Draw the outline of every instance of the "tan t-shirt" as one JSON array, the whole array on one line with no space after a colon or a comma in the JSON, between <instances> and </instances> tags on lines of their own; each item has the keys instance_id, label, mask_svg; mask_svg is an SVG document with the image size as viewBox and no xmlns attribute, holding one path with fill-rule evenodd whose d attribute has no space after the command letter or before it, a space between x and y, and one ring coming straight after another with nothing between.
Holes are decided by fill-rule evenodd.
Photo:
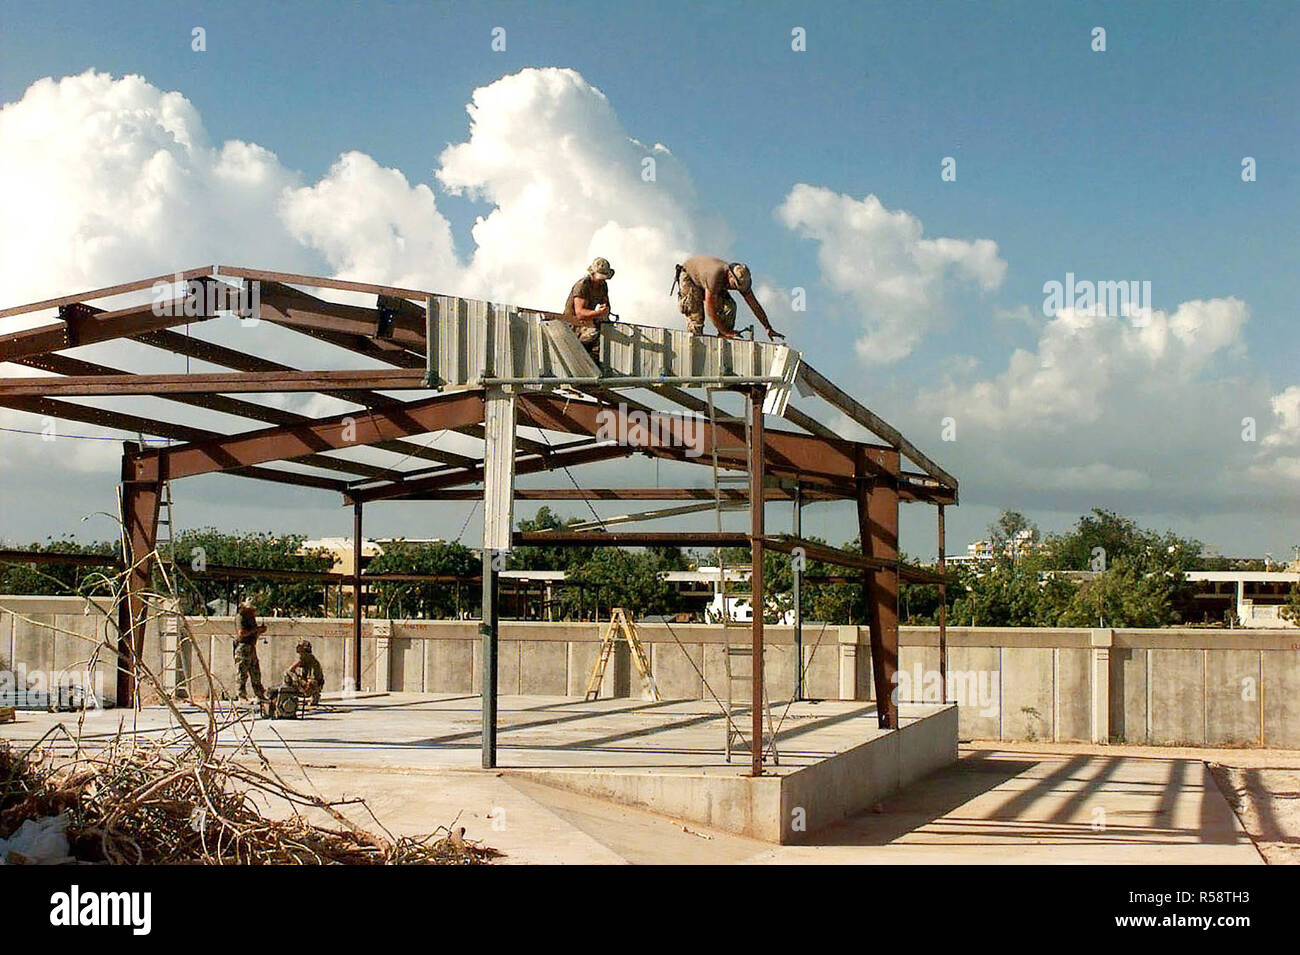
<instances>
[{"instance_id":1,"label":"tan t-shirt","mask_svg":"<svg viewBox=\"0 0 1300 955\"><path fill-rule=\"evenodd\" d=\"M728 290L729 286L728 263L714 256L698 255L687 259L683 264L683 269L696 284L707 290L711 290L716 295Z\"/></svg>"},{"instance_id":2,"label":"tan t-shirt","mask_svg":"<svg viewBox=\"0 0 1300 955\"><path fill-rule=\"evenodd\" d=\"M608 290L608 282L597 282L589 276L584 276L573 285L565 304L564 313L564 319L571 323L581 325L591 325L590 321L578 319L574 307L574 298L583 298L588 309L593 309L599 305L609 305Z\"/></svg>"}]
</instances>

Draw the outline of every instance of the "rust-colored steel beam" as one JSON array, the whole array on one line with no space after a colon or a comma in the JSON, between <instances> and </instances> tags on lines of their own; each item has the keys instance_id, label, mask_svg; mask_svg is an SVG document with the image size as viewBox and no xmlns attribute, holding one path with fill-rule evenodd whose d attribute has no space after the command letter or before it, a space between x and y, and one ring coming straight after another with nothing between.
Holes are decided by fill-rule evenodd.
<instances>
[{"instance_id":1,"label":"rust-colored steel beam","mask_svg":"<svg viewBox=\"0 0 1300 955\"><path fill-rule=\"evenodd\" d=\"M748 547L752 541L749 534L738 532L709 532L705 531L669 532L602 532L529 531L513 533L512 539L515 545L597 547L602 546L630 547L688 546L711 547Z\"/></svg>"},{"instance_id":2,"label":"rust-colored steel beam","mask_svg":"<svg viewBox=\"0 0 1300 955\"><path fill-rule=\"evenodd\" d=\"M868 409L806 363L802 363L799 370L800 377L817 395L884 440L912 461L926 473L956 493L958 486L957 479L941 468L918 449L896 429Z\"/></svg>"},{"instance_id":3,"label":"rust-colored steel beam","mask_svg":"<svg viewBox=\"0 0 1300 955\"><path fill-rule=\"evenodd\" d=\"M234 266L218 266L220 275L254 279L262 283L282 283L346 291L358 292L425 302L431 293L427 291L346 280ZM421 308L418 328L423 329L423 312Z\"/></svg>"},{"instance_id":4,"label":"rust-colored steel beam","mask_svg":"<svg viewBox=\"0 0 1300 955\"><path fill-rule=\"evenodd\" d=\"M122 561L120 556L77 553L61 553L49 551L26 551L14 549L0 549L0 563L54 565L95 566L122 567Z\"/></svg>"},{"instance_id":5,"label":"rust-colored steel beam","mask_svg":"<svg viewBox=\"0 0 1300 955\"><path fill-rule=\"evenodd\" d=\"M283 409L219 395L194 394L160 395L165 400L277 425L284 425L311 419ZM47 354L21 360L22 364L63 375L121 375L126 373L110 367L59 354ZM379 479L391 473L390 469L318 455L302 462L312 466L347 474ZM201 433L183 440L203 440ZM217 432L206 432L207 437L219 437Z\"/></svg>"},{"instance_id":6,"label":"rust-colored steel beam","mask_svg":"<svg viewBox=\"0 0 1300 955\"><path fill-rule=\"evenodd\" d=\"M880 729L897 729L899 725L896 692L898 653L898 615L899 573L895 566L864 571L863 580L866 596L878 721ZM872 477L863 453L859 466L858 518L863 556L897 563L898 558L899 503L895 477ZM899 465L898 452L889 452L883 461L876 461L896 476Z\"/></svg>"},{"instance_id":7,"label":"rust-colored steel beam","mask_svg":"<svg viewBox=\"0 0 1300 955\"><path fill-rule=\"evenodd\" d=\"M570 501L595 500L630 501L714 501L716 492L711 488L694 487L688 488L656 487L632 488L518 488L514 491L516 499ZM456 488L430 493L423 500L465 501L482 499L482 490ZM793 500L793 492L785 488L769 487L765 490L765 498L770 501ZM724 488L719 490L724 500L738 503L748 501L748 495L742 490ZM841 494L804 494L804 502L839 500Z\"/></svg>"},{"instance_id":8,"label":"rust-colored steel beam","mask_svg":"<svg viewBox=\"0 0 1300 955\"><path fill-rule=\"evenodd\" d=\"M428 390L423 380L423 372L402 370L333 370L327 371L149 374L78 375L59 377L0 378L0 396L85 396L148 395L167 397L174 395L221 393L291 393L349 389Z\"/></svg>"},{"instance_id":9,"label":"rust-colored steel beam","mask_svg":"<svg viewBox=\"0 0 1300 955\"><path fill-rule=\"evenodd\" d=\"M373 487L350 488L344 496L349 500L369 501L376 500L414 500L437 499L436 495L448 488L482 482L484 478L484 466L480 464L472 467L446 469ZM526 474L630 456L637 450L624 446L591 443L571 448L567 446L544 456L529 456L517 459L515 470L516 475Z\"/></svg>"},{"instance_id":10,"label":"rust-colored steel beam","mask_svg":"<svg viewBox=\"0 0 1300 955\"><path fill-rule=\"evenodd\" d=\"M45 353L186 324L205 321L216 316L215 312L211 314L185 315L186 298L182 297L162 306L150 303L112 311L107 311L77 303L61 305L61 322L0 335L0 361L12 361Z\"/></svg>"},{"instance_id":11,"label":"rust-colored steel beam","mask_svg":"<svg viewBox=\"0 0 1300 955\"><path fill-rule=\"evenodd\" d=\"M284 284L272 281L263 281L260 287L261 318L293 328L336 335L356 336L368 340L380 337L381 327L379 309L329 302ZM422 353L426 346L423 310L419 310L419 321L411 321L404 310L393 309L394 319L382 337L384 345L376 344L375 348L394 348ZM425 358L419 353L422 365Z\"/></svg>"},{"instance_id":12,"label":"rust-colored steel beam","mask_svg":"<svg viewBox=\"0 0 1300 955\"><path fill-rule=\"evenodd\" d=\"M206 440L163 450L143 451L133 459L137 480L149 480L158 473L160 458L166 456L171 479L248 467L256 464L293 458L324 451L366 446L382 441L461 426L484 417L482 395L477 392L464 392L408 403L398 402L366 412L351 412L301 424L269 428L228 437Z\"/></svg>"},{"instance_id":13,"label":"rust-colored steel beam","mask_svg":"<svg viewBox=\"0 0 1300 955\"><path fill-rule=\"evenodd\" d=\"M148 610L144 595L149 591L157 534L162 474L147 482L135 481L132 476L131 453L138 446L131 442L124 442L122 464L121 505L123 526L124 562L126 569L125 594L125 614L119 614L119 634L117 680L117 707L135 705L138 683L138 661L142 655Z\"/></svg>"},{"instance_id":14,"label":"rust-colored steel beam","mask_svg":"<svg viewBox=\"0 0 1300 955\"><path fill-rule=\"evenodd\" d=\"M889 569L897 567L897 561L854 553L814 541L795 537L791 535L776 535L768 538L767 545L770 549L789 554L800 552L808 560L861 570Z\"/></svg>"},{"instance_id":15,"label":"rust-colored steel beam","mask_svg":"<svg viewBox=\"0 0 1300 955\"><path fill-rule=\"evenodd\" d=\"M169 423L126 413L91 407L54 399L29 398L0 398L0 406L58 419L76 421L101 427L192 442L209 440L220 437L217 433L193 427ZM342 492L346 490L346 482L310 475L268 468L250 467L231 471L234 475L275 482ZM296 462L320 467L318 455L305 455Z\"/></svg>"},{"instance_id":16,"label":"rust-colored steel beam","mask_svg":"<svg viewBox=\"0 0 1300 955\"><path fill-rule=\"evenodd\" d=\"M174 283L178 275L183 280L197 279L209 276L213 272L214 266L205 266L184 271L180 273L173 273L91 290L84 292L45 300L0 310L0 318L29 313L43 310L152 288L159 283Z\"/></svg>"},{"instance_id":17,"label":"rust-colored steel beam","mask_svg":"<svg viewBox=\"0 0 1300 955\"><path fill-rule=\"evenodd\" d=\"M135 340L147 345L206 362L242 371L261 372L292 372L298 370L289 366L174 332L166 330L135 336ZM410 441L377 442L373 447L425 460L466 465L473 463L477 459L447 451L425 447ZM324 395L371 408L387 407L393 399L373 391L361 390L338 391L331 389L319 392ZM304 415L294 414L294 421L303 422L311 420ZM475 428L458 429L462 433L475 435Z\"/></svg>"},{"instance_id":18,"label":"rust-colored steel beam","mask_svg":"<svg viewBox=\"0 0 1300 955\"><path fill-rule=\"evenodd\" d=\"M910 582L929 583L946 583L946 578L940 574L899 561L854 553L817 542L788 535L770 536L766 537L766 547L785 553L801 552L806 559L864 571L873 571L879 569L896 570L901 578ZM804 581L811 581L813 577L805 576ZM859 577L850 582L861 582Z\"/></svg>"},{"instance_id":19,"label":"rust-colored steel beam","mask_svg":"<svg viewBox=\"0 0 1300 955\"><path fill-rule=\"evenodd\" d=\"M652 427L646 428L629 421L627 409L595 403L561 399L542 394L527 394L519 399L529 418L548 430L595 435L603 422L597 418L600 414L612 415L614 424L635 448L660 457L703 464L711 462L712 429L707 422L682 416L656 412ZM765 445L765 469L774 475L826 482L842 482L854 476L854 446L852 442L836 441L783 431L767 431ZM718 425L736 444L744 444L744 425L737 423ZM735 469L745 469L746 458L733 452L725 465ZM697 446L701 453L693 456Z\"/></svg>"}]
</instances>

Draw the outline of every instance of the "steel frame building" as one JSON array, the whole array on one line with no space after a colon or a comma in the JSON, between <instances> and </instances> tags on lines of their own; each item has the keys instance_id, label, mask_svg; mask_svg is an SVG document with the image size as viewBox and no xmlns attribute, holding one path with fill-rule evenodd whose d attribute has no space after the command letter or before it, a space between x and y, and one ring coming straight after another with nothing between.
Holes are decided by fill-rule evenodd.
<instances>
[{"instance_id":1,"label":"steel frame building","mask_svg":"<svg viewBox=\"0 0 1300 955\"><path fill-rule=\"evenodd\" d=\"M124 440L119 483L128 592L119 615L118 705L135 701L135 661L141 652L163 484L196 475L219 473L337 493L354 510L354 585L359 588L363 508L370 502L483 499L483 766L495 766L499 555L514 545L750 547L752 557L752 605L764 607L763 552L768 548L850 568L866 586L874 686L880 728L897 728L898 581L944 582L944 507L957 504L958 482L892 427L784 346L689 336L683 332L620 323L604 326L597 364L555 313L455 298L419 290L243 268L212 265L0 310L0 318L58 309L56 321L0 336L0 359L50 374L0 379L0 407L171 440L165 448ZM514 500L675 501L681 505L627 517L655 519L711 507L723 497L750 510L749 529L735 532L513 531ZM748 472L749 494L704 487L516 488L515 477L641 454L700 465L725 434L730 449L748 434L751 454L724 453L722 466ZM377 369L305 370L177 332L229 313L230 300L261 319L379 364ZM232 435L65 399L144 395L244 418L255 426ZM113 340L129 340L227 370L174 374L132 374L67 352ZM853 553L801 538L799 515L803 503L834 500L855 501L862 548ZM936 573L899 562L898 504L913 501L937 505L940 564ZM703 429L703 456L693 455L684 436L705 421L702 388L733 391L745 399L745 417ZM355 411L317 418L235 397L240 394L322 394L354 404ZM762 775L763 614L753 613L752 773ZM876 436L880 443L850 440L793 403L795 393L820 400ZM482 440L481 454L464 454L413 442L413 437L443 430ZM772 535L765 526L766 502L794 501L794 533ZM389 452L400 460L387 468L332 455L358 446ZM353 624L353 673L360 675L362 600L356 599ZM328 301L321 290L374 296L373 306ZM149 304L113 305L109 300L153 290ZM947 666L941 608L941 671ZM601 436L611 423L623 441ZM535 429L540 439L519 434L519 427Z\"/></svg>"}]
</instances>

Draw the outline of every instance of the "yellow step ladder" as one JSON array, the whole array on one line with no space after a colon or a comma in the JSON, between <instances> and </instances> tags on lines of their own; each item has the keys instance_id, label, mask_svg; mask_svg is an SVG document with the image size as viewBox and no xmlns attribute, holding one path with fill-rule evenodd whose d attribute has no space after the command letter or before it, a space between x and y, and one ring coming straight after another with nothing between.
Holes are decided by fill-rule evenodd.
<instances>
[{"instance_id":1,"label":"yellow step ladder","mask_svg":"<svg viewBox=\"0 0 1300 955\"><path fill-rule=\"evenodd\" d=\"M628 645L631 658L641 677L644 685L651 693L653 700L660 701L661 697L651 673L649 659L639 638L634 624L624 608L613 608L608 626L602 639L597 658L590 675L585 695L585 701L592 701L599 698L603 680L608 663L618 642L624 642Z\"/></svg>"}]
</instances>

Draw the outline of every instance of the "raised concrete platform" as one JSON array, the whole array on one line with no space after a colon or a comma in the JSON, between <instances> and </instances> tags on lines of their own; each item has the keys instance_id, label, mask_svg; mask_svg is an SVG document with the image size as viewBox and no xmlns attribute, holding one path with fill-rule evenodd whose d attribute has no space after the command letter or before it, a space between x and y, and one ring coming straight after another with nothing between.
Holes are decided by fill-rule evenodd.
<instances>
[{"instance_id":1,"label":"raised concrete platform","mask_svg":"<svg viewBox=\"0 0 1300 955\"><path fill-rule=\"evenodd\" d=\"M763 841L784 844L805 842L812 834L876 804L916 780L957 760L957 711L955 706L904 705L901 712L902 727L895 732L876 729L874 707L863 706L852 717L857 742L831 732L829 714L826 726L808 725L803 728L829 749L813 752L803 748L784 753L784 744L793 740L778 729L779 765L767 766L763 777L750 776L747 756L720 766L710 759L695 767L672 766L632 769L604 766L581 769L516 770L512 773L542 784L615 801ZM824 707L828 704L800 704L798 709ZM721 735L723 722L719 718L714 729ZM802 719L818 719L800 712Z\"/></svg>"},{"instance_id":2,"label":"raised concrete platform","mask_svg":"<svg viewBox=\"0 0 1300 955\"><path fill-rule=\"evenodd\" d=\"M914 780L957 760L957 716L955 706L903 704L899 731L879 731L873 704L840 702L773 704L780 761L766 777L750 778L747 754L726 763L723 750L723 718L716 704L688 701L600 700L590 703L569 698L512 696L500 698L498 773L593 796L772 843L796 843L860 810L872 806ZM252 738L272 760L292 757L307 766L428 770L443 769L479 771L479 697L396 693L332 700L304 721L253 722ZM168 727L169 714L163 707L146 707L135 715L114 710L88 713L81 742L91 746L115 736L123 718L135 732L154 734ZM55 723L75 724L74 714L26 713L21 723L0 727L0 738L35 740ZM238 734L229 730L222 744L237 746Z\"/></svg>"}]
</instances>

